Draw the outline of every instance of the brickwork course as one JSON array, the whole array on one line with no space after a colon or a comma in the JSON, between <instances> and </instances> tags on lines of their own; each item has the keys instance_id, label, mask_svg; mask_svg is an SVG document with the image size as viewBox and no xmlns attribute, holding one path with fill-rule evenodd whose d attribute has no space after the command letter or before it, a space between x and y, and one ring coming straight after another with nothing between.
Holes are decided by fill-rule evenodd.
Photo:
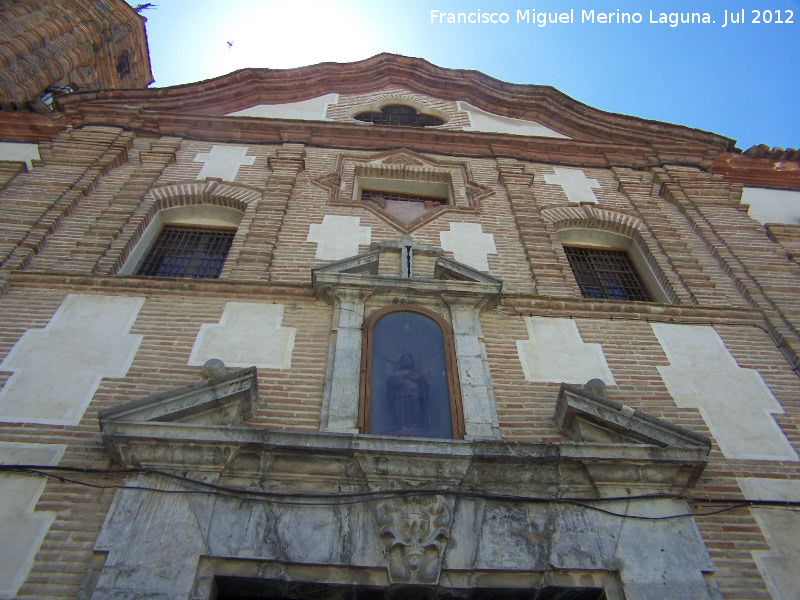
<instances>
[{"instance_id":1,"label":"brickwork course","mask_svg":"<svg viewBox=\"0 0 800 600\"><path fill-rule=\"evenodd\" d=\"M503 281L501 299L479 314L501 441L509 443L567 443L553 411L561 382L527 380L517 343L529 339L526 319L541 317L574 322L583 344L599 344L614 379L607 398L713 440L706 467L684 494L744 503L688 504L715 569L706 576L721 599L780 599L758 553L779 553L746 504L737 477L790 482L800 480L800 461L726 457L715 437L721 426L710 424L699 405L679 406L661 373L671 365L653 323L712 328L740 368L757 371L782 410L769 416L795 452L800 452L800 318L797 225L767 228L751 218L741 203L742 185L799 191L797 152L770 159L763 152L740 153L731 140L702 131L597 111L546 87L511 85L477 73L445 70L418 59L383 55L358 63L280 71L255 69L179 88L74 93L59 99L56 131L39 143L40 158L29 171L22 163L0 162L0 359L8 357L27 332L46 328L69 295L143 298L128 334L142 339L123 377L102 377L77 425L0 418L0 442L66 446L58 466L102 470L116 467L98 430L98 411L201 381L200 367L188 364L202 326L218 324L229 303L283 306L280 327L294 331L290 368L258 368L259 407L245 425L255 429L313 433L321 429L339 309L312 287L311 269L322 265L308 230L327 216L358 217L360 226L370 228L370 243L399 242L405 232L389 219L343 194L357 187L355 165L401 164L447 173L463 193L464 207L448 207L408 233L415 243L439 248L451 224L472 223L493 238L497 252L487 254L490 275ZM131 474L92 475L63 472L49 478L32 511L55 515L14 598L90 598L99 554L95 545L117 490ZM161 210L206 205L233 209L242 217L219 279L203 280L138 277L124 268ZM575 228L620 236L635 245L669 301L640 302L583 298L565 254L560 236ZM367 125L352 120L353 109L386 100L427 108L450 119L442 128L416 128ZM459 100L499 116L536 122L567 137L543 138L463 130L469 119ZM340 94L322 120L265 119L224 115L253 106L297 102L330 93ZM196 157L217 147L244 147L251 164L240 165L232 179L197 179L203 164ZM598 183L595 202L571 202L560 185L546 182L556 167L579 170ZM7 98L19 102L41 91L21 82L7 83L0 77ZM13 141L15 121L0 121L0 138ZM8 385L13 371L0 369L0 386ZM731 510L712 515L709 506Z\"/></svg>"},{"instance_id":2,"label":"brickwork course","mask_svg":"<svg viewBox=\"0 0 800 600\"><path fill-rule=\"evenodd\" d=\"M49 109L39 97L49 91L90 91L119 88L145 88L152 80L143 19L127 4L119 0L103 3L86 0L68 0L57 4L33 0L13 0L4 4L0 21L0 38L4 40L0 52L0 104L3 110L22 110L33 109L46 114Z\"/></svg>"}]
</instances>

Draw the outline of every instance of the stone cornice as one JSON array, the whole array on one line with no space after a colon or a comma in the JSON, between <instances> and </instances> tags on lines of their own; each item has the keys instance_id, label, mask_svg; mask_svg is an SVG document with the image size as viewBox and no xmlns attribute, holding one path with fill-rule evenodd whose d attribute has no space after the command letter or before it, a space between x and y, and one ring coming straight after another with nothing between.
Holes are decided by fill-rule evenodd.
<instances>
[{"instance_id":1,"label":"stone cornice","mask_svg":"<svg viewBox=\"0 0 800 600\"><path fill-rule=\"evenodd\" d=\"M751 157L742 154L726 153L720 155L715 159L712 170L713 173L722 175L724 180L748 186L793 190L800 190L800 160L796 156L795 150L795 158L791 160L784 156L771 157L759 155Z\"/></svg>"},{"instance_id":2,"label":"stone cornice","mask_svg":"<svg viewBox=\"0 0 800 600\"><path fill-rule=\"evenodd\" d=\"M314 481L320 491L337 491L343 483L361 485L369 489L392 489L412 480L417 488L503 490L532 493L556 493L563 484L573 493L594 497L606 486L615 493L624 486L632 493L681 493L695 480L706 464L705 451L698 448L660 447L634 444L583 444L568 442L557 444L418 439L330 433L262 430L257 428L106 420L101 423L104 442L115 461L125 467L171 471L216 473L229 478L259 478L268 476L278 490L301 481Z\"/></svg>"},{"instance_id":3,"label":"stone cornice","mask_svg":"<svg viewBox=\"0 0 800 600\"><path fill-rule=\"evenodd\" d=\"M584 318L634 319L658 322L737 324L761 327L765 324L764 312L760 309L706 306L663 304L652 302L636 302L559 297L503 292L496 310L511 316L544 316ZM231 298L278 296L312 298L318 294L310 281L306 284L249 281L177 279L39 272L31 270L7 272L9 289L32 286L93 293L134 293L150 295L171 294L212 296L216 294ZM393 282L397 278L386 278Z\"/></svg>"},{"instance_id":4,"label":"stone cornice","mask_svg":"<svg viewBox=\"0 0 800 600\"><path fill-rule=\"evenodd\" d=\"M709 438L627 406L591 392L587 389L562 383L557 400L555 419L561 433L576 441L602 441L609 442L617 438L663 447L683 447L701 449L706 455L710 452L712 444ZM588 434L599 439L587 439L587 432L581 431L578 425L582 420L600 428L594 431L590 428Z\"/></svg>"},{"instance_id":5,"label":"stone cornice","mask_svg":"<svg viewBox=\"0 0 800 600\"><path fill-rule=\"evenodd\" d=\"M65 113L74 127L90 126L117 127L132 130L142 135L173 136L223 143L273 144L300 143L315 147L370 151L405 149L421 153L440 154L445 148L447 154L467 158L490 158L505 157L527 161L578 167L621 167L644 168L666 164L693 166L706 170L710 169L721 149L698 142L677 143L655 139L651 141L604 141L534 137L467 131L428 130L420 128L388 127L364 127L344 122L267 119L215 116L193 114L159 113L129 106L91 105L66 108Z\"/></svg>"},{"instance_id":6,"label":"stone cornice","mask_svg":"<svg viewBox=\"0 0 800 600\"><path fill-rule=\"evenodd\" d=\"M478 72L441 68L421 59L388 54L381 54L362 61L346 64L326 63L290 70L245 69L214 79L179 86L141 90L114 90L76 94L58 99L60 107L69 114L74 114L81 107L94 110L109 106L135 106L160 113L191 113L205 116L226 114L255 105L296 102L329 93L359 94L391 87L399 87L445 100L463 101L495 114L534 121L562 132L572 138L618 144L647 143L653 140L675 144L697 144L713 150L715 154L734 147L733 141L715 134L685 127L601 111L581 103L549 86L512 84L500 81Z\"/></svg>"}]
</instances>

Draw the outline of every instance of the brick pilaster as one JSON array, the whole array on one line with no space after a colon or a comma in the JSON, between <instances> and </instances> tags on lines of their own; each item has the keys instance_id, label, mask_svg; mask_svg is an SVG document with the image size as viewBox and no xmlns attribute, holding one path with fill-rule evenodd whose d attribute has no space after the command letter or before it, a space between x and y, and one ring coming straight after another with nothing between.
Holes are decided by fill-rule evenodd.
<instances>
[{"instance_id":1,"label":"brick pilaster","mask_svg":"<svg viewBox=\"0 0 800 600\"><path fill-rule=\"evenodd\" d=\"M524 164L514 159L497 159L500 183L506 187L512 211L515 217L532 278L535 284L536 293L545 295L574 296L577 292L577 285L568 285L569 277L574 282L571 273L565 273L566 258L560 261L555 249L560 247L556 235L541 216L531 186L534 178L533 174L525 172Z\"/></svg>"},{"instance_id":2,"label":"brick pilaster","mask_svg":"<svg viewBox=\"0 0 800 600\"><path fill-rule=\"evenodd\" d=\"M288 143L277 150L277 155L269 161L271 172L262 198L257 205L235 265L231 271L231 277L254 280L267 280L279 234L282 227L292 192L296 184L298 175L304 170L305 145Z\"/></svg>"},{"instance_id":3,"label":"brick pilaster","mask_svg":"<svg viewBox=\"0 0 800 600\"><path fill-rule=\"evenodd\" d=\"M37 166L32 172L17 175L0 194L0 248L0 268L4 270L26 269L34 255L42 249L50 235L59 228L62 219L73 212L83 198L93 190L104 175L125 162L132 144L133 134L117 128L91 127L62 133L47 150L42 149L42 166Z\"/></svg>"}]
</instances>

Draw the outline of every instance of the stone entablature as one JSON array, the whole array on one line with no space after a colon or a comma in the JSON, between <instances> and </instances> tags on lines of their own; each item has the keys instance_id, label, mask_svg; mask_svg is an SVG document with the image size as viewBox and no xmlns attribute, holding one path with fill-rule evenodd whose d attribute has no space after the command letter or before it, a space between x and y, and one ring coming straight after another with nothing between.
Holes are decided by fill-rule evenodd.
<instances>
[{"instance_id":1,"label":"stone entablature","mask_svg":"<svg viewBox=\"0 0 800 600\"><path fill-rule=\"evenodd\" d=\"M258 576L267 579L278 568L286 579L306 582L349 583L357 572L373 585L422 584L453 590L473 587L475 578L492 569L497 587L528 587L531 575L544 576L548 569L583 572L580 588L590 579L614 600L633 597L672 598L680 591L686 598L713 599L703 575L714 569L693 520L684 517L674 521L627 520L625 514L661 516L686 514L686 504L677 498L704 466L708 449L704 444L669 447L620 443L507 444L497 441L454 441L322 433L275 432L240 425L258 401L254 391L255 372L251 368L101 412L100 425L107 450L120 466L142 470L137 479L131 476L113 504L94 549L103 555L83 592L85 597L100 600L133 591L197 600L211 597L210 578L217 575L253 577L252 565L270 565ZM183 495L181 491L224 489L226 497ZM662 551L661 556L639 546L644 536ZM325 563L323 572L301 568ZM163 531L170 531L169 541L163 543ZM582 553L567 551L577 543ZM498 571L498 553L505 557ZM169 478L151 471L174 473Z\"/></svg>"}]
</instances>

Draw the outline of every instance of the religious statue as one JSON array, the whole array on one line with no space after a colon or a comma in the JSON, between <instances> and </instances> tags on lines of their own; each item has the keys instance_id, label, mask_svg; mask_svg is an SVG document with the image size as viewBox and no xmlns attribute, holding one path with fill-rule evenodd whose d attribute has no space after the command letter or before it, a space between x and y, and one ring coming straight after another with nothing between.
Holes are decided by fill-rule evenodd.
<instances>
[{"instance_id":1,"label":"religious statue","mask_svg":"<svg viewBox=\"0 0 800 600\"><path fill-rule=\"evenodd\" d=\"M428 409L428 399L429 387L424 375L415 370L413 355L403 354L394 373L387 377L386 389L393 422L397 434L412 434L417 433L421 435L428 429L426 421Z\"/></svg>"}]
</instances>

